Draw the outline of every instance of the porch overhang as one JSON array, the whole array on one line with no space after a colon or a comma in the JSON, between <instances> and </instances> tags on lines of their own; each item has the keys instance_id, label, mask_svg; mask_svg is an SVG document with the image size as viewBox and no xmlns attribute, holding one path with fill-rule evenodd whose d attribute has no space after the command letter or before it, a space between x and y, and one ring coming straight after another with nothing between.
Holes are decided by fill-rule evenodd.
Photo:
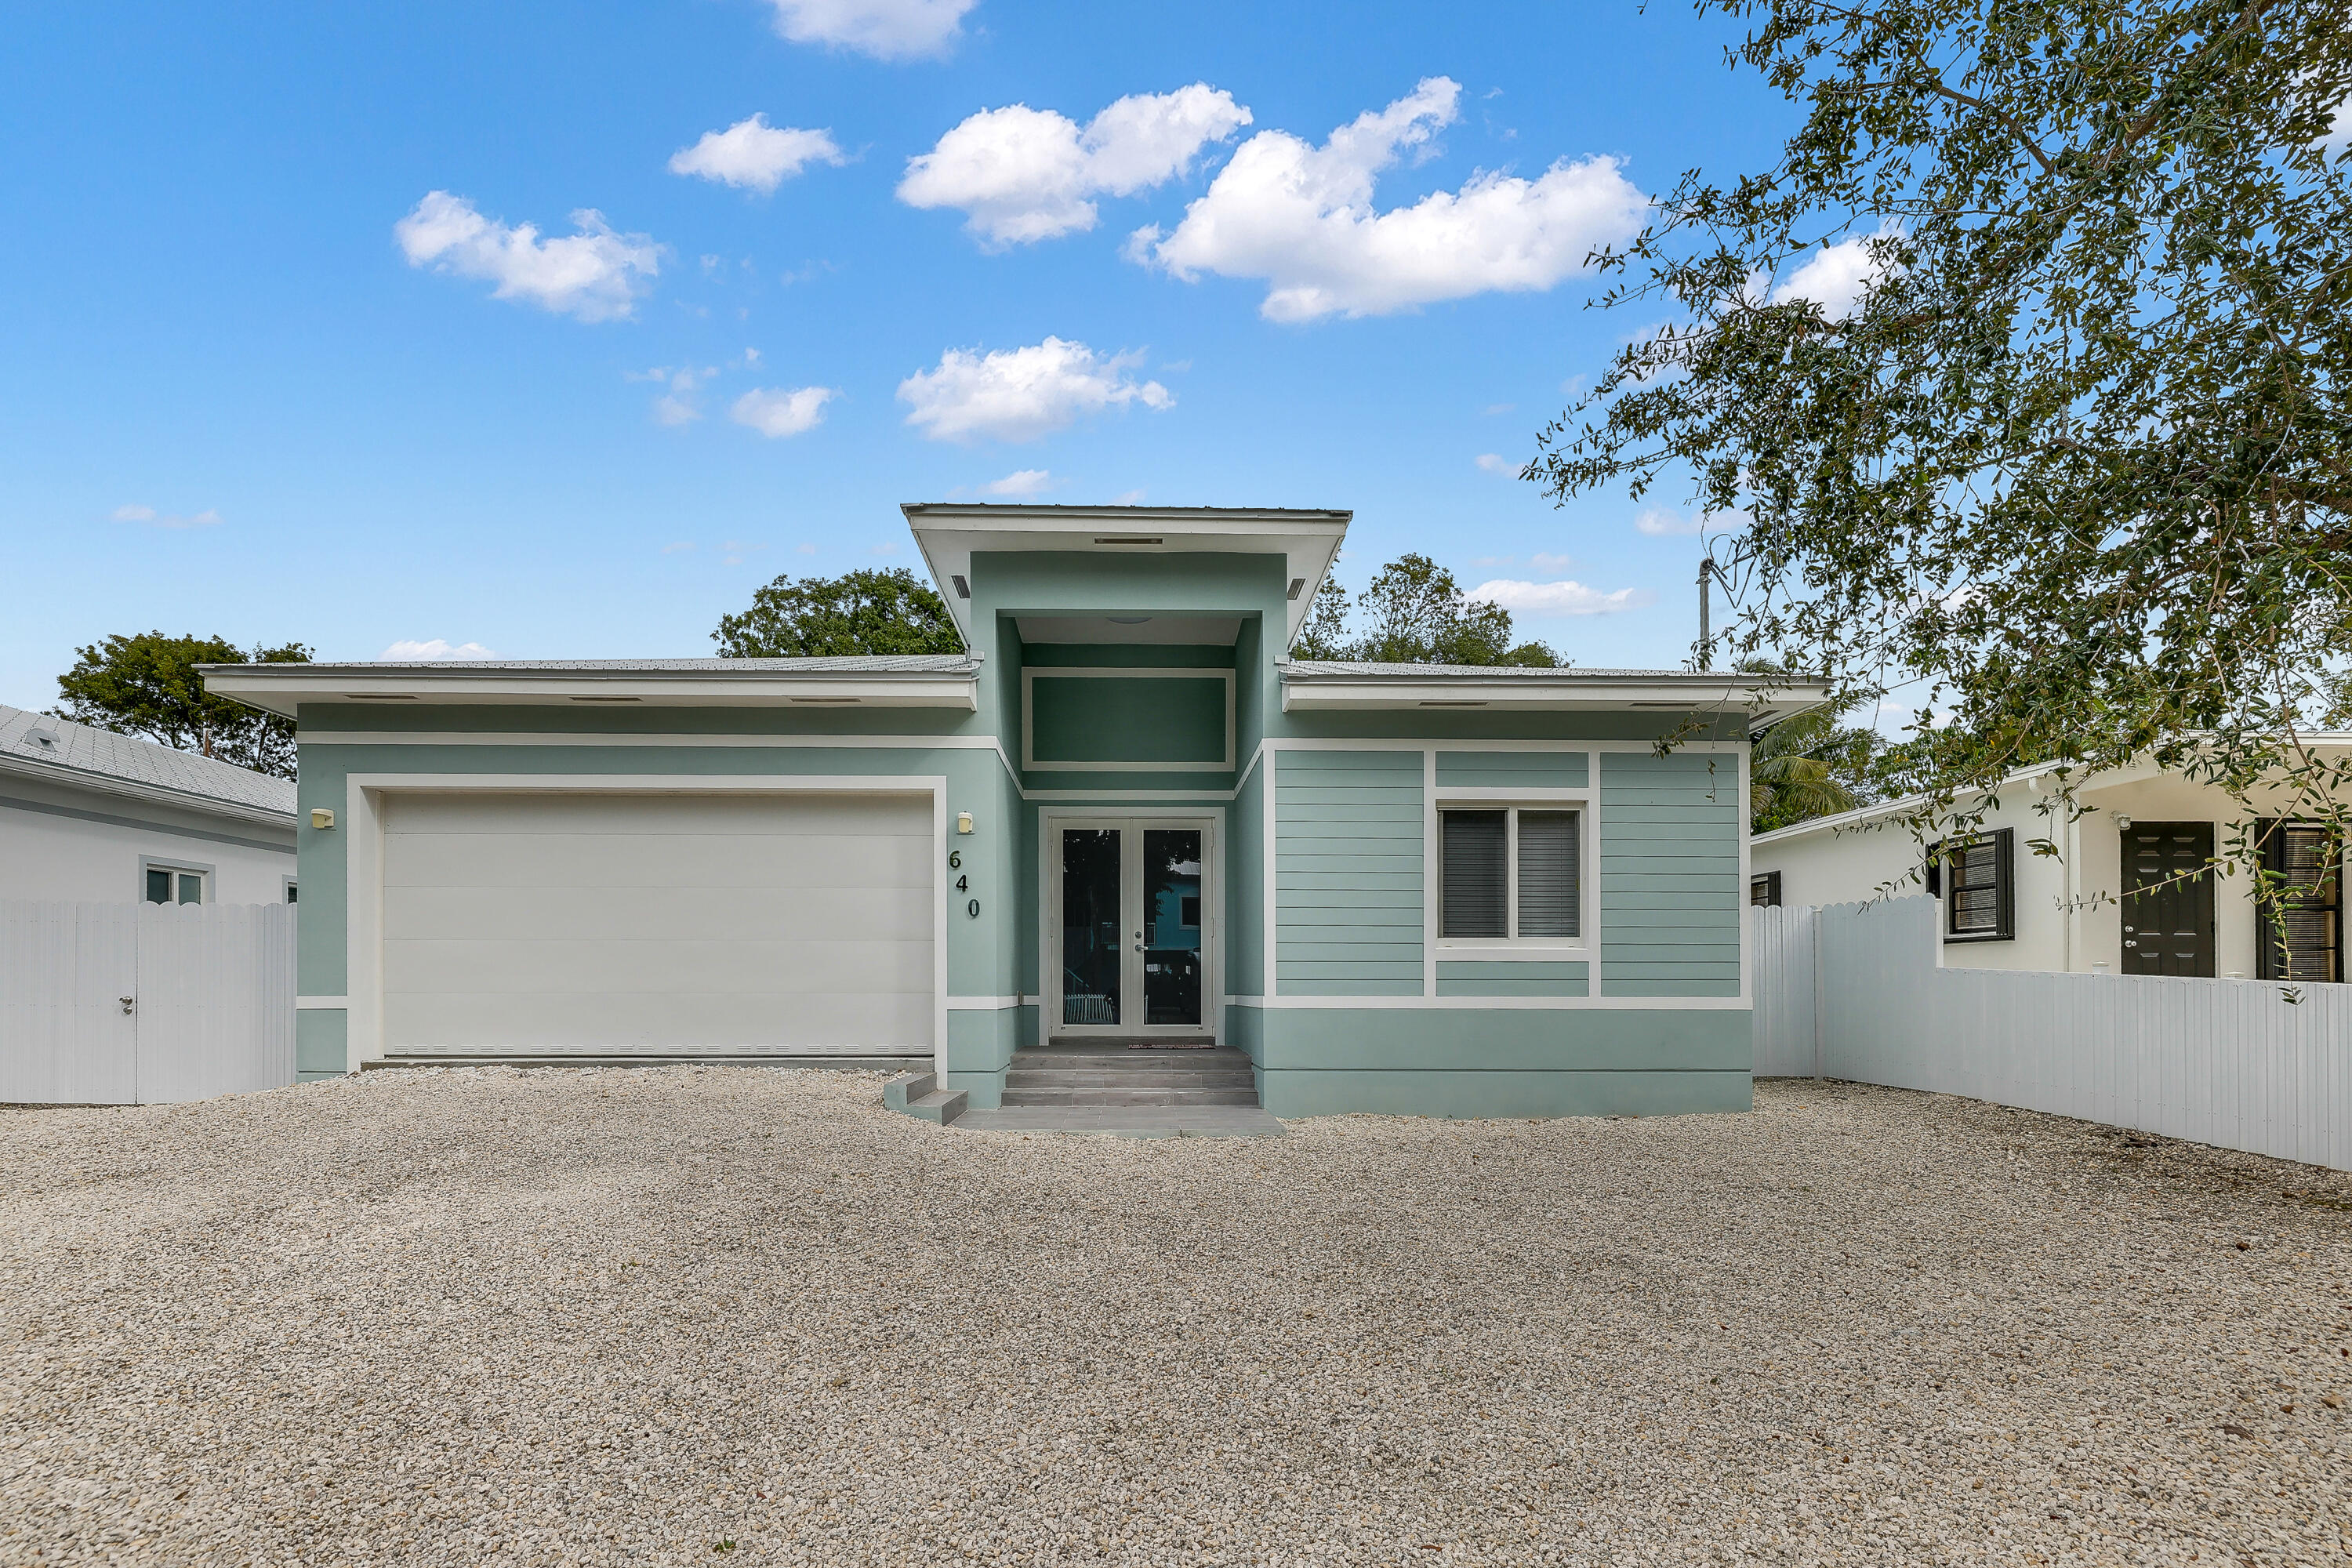
<instances>
[{"instance_id":1,"label":"porch overhang","mask_svg":"<svg viewBox=\"0 0 2352 1568\"><path fill-rule=\"evenodd\" d=\"M1282 647L1295 639L1339 549L1353 513L1346 510L954 503L908 503L900 507L959 631L971 642L971 559L975 552L1075 552L1133 557L1201 552L1282 556L1287 605Z\"/></svg>"}]
</instances>

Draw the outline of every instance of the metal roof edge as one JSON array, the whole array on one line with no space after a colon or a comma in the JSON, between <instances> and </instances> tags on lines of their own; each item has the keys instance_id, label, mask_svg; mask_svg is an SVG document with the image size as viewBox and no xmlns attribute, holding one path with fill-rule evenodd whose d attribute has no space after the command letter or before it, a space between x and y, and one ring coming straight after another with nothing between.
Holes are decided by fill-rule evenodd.
<instances>
[{"instance_id":1,"label":"metal roof edge","mask_svg":"<svg viewBox=\"0 0 2352 1568\"><path fill-rule=\"evenodd\" d=\"M282 811L201 793L11 752L0 752L0 772L37 781L166 805L215 816L293 829L298 824L299 809L293 806Z\"/></svg>"}]
</instances>

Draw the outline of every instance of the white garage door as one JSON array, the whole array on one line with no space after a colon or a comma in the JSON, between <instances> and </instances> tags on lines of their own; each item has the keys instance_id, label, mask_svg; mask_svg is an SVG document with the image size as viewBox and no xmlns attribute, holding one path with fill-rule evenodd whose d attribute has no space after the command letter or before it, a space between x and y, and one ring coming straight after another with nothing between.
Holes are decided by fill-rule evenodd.
<instances>
[{"instance_id":1,"label":"white garage door","mask_svg":"<svg viewBox=\"0 0 2352 1568\"><path fill-rule=\"evenodd\" d=\"M927 1054L933 1032L932 811L928 797L858 795L714 795L437 794L387 796L383 817L383 1006L388 1054L751 1054L803 1051Z\"/></svg>"}]
</instances>

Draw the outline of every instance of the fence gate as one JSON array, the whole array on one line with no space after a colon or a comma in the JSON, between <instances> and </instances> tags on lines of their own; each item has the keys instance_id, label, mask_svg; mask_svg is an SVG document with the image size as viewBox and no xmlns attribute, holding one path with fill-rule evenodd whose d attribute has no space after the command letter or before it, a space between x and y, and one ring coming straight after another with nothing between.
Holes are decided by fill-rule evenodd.
<instances>
[{"instance_id":1,"label":"fence gate","mask_svg":"<svg viewBox=\"0 0 2352 1568\"><path fill-rule=\"evenodd\" d=\"M0 900L0 1104L118 1104L177 1102L294 1083L294 907L284 905L157 905Z\"/></svg>"}]
</instances>

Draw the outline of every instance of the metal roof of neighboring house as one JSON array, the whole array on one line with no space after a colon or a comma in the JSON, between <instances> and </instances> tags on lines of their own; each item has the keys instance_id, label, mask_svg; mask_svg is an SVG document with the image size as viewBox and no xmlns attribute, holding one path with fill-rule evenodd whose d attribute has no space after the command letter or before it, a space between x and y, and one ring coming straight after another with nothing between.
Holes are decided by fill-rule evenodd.
<instances>
[{"instance_id":1,"label":"metal roof of neighboring house","mask_svg":"<svg viewBox=\"0 0 2352 1568\"><path fill-rule=\"evenodd\" d=\"M2166 770L2148 761L2126 768L2099 772L2084 770L2083 764L2054 762L2023 767L2005 776L1994 791L1965 790L1957 798L1975 801L2001 790L2022 784L2039 794L2038 782L2068 768L2084 774L2075 787L2078 792L2108 788L2161 775ZM1774 843L1819 832L1853 829L1871 822L1913 811L1927 800L1925 795L1912 794L1841 813L1816 817L1749 837L1751 846ZM2329 751L2352 750L2352 731L2305 732L2298 738L2305 746Z\"/></svg>"},{"instance_id":2,"label":"metal roof of neighboring house","mask_svg":"<svg viewBox=\"0 0 2352 1568\"><path fill-rule=\"evenodd\" d=\"M100 787L131 785L134 793L165 792L197 805L208 802L292 817L296 805L296 786L292 782L141 739L55 717L0 705L0 761L22 774L52 773L59 778Z\"/></svg>"}]
</instances>

